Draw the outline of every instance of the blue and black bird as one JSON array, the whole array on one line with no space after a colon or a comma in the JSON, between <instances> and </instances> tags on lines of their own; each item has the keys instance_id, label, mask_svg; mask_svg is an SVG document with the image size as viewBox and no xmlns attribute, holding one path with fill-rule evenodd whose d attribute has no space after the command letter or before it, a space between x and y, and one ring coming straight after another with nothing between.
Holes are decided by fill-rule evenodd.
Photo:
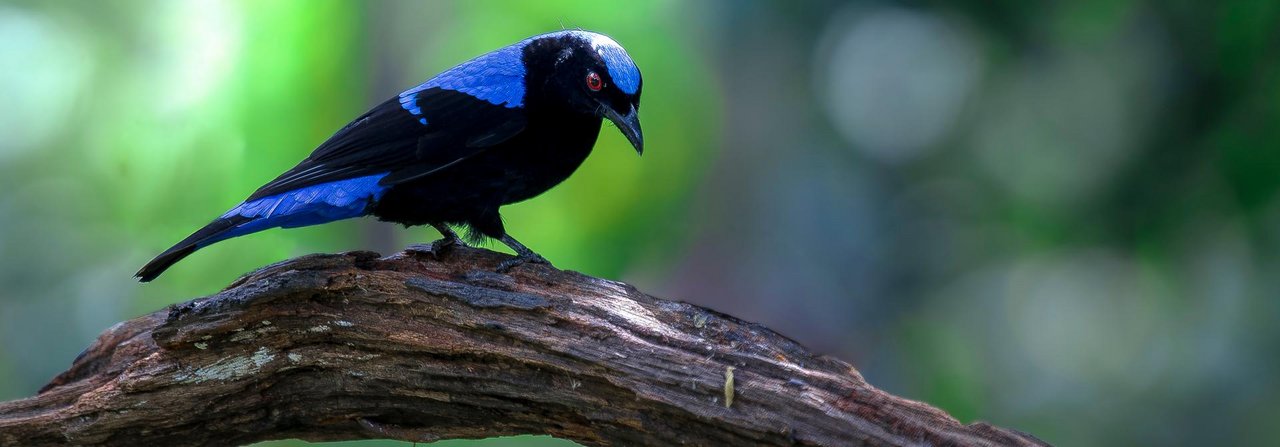
<instances>
[{"instance_id":1,"label":"blue and black bird","mask_svg":"<svg viewBox=\"0 0 1280 447\"><path fill-rule=\"evenodd\" d=\"M176 262L203 247L227 239L277 227L292 228L369 215L408 226L430 224L444 235L444 243L462 244L449 225L464 226L477 238L486 237L501 240L519 255L498 267L502 271L526 262L547 262L506 232L499 211L501 206L533 198L565 180L583 163L597 141L603 117L613 122L640 154L643 150L643 138L637 114L642 85L640 70L616 41L602 34L572 29L535 36L469 60L374 107L335 133L297 165L254 192L249 198L153 259L135 274L142 282L151 281Z\"/></svg>"}]
</instances>

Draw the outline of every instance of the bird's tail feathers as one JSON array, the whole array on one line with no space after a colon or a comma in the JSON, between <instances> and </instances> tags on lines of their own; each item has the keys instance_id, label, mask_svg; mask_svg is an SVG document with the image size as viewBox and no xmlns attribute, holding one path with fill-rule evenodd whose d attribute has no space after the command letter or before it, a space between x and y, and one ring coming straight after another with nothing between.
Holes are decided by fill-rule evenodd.
<instances>
[{"instance_id":1,"label":"bird's tail feathers","mask_svg":"<svg viewBox=\"0 0 1280 447\"><path fill-rule=\"evenodd\" d=\"M386 188L378 184L379 180L388 174L384 173L318 184L246 201L237 206L158 256L135 274L143 282L151 281L172 265L202 247L227 239L277 227L290 228L307 226L366 215L371 204L380 198Z\"/></svg>"},{"instance_id":2,"label":"bird's tail feathers","mask_svg":"<svg viewBox=\"0 0 1280 447\"><path fill-rule=\"evenodd\" d=\"M253 219L235 215L216 219L154 258L139 270L135 275L141 282L150 282L174 264L202 247L227 238L227 233L244 223Z\"/></svg>"}]
</instances>

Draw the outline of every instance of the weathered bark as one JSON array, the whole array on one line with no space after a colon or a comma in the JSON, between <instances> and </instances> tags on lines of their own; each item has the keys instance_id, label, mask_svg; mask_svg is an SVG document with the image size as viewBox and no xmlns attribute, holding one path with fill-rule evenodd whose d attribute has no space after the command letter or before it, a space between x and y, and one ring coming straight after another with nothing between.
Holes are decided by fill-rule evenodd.
<instances>
[{"instance_id":1,"label":"weathered bark","mask_svg":"<svg viewBox=\"0 0 1280 447\"><path fill-rule=\"evenodd\" d=\"M384 258L369 252L307 256L266 267L239 280L221 292L113 326L35 397L0 404L0 445L234 445L272 439L328 440L390 438L411 441L545 433L592 445L1044 445L1031 436L981 423L966 425L925 404L891 396L869 385L850 364L815 354L764 327L689 304L653 298L623 284L537 265L519 267L509 276L491 272L506 255L460 247L439 255L413 250Z\"/></svg>"}]
</instances>

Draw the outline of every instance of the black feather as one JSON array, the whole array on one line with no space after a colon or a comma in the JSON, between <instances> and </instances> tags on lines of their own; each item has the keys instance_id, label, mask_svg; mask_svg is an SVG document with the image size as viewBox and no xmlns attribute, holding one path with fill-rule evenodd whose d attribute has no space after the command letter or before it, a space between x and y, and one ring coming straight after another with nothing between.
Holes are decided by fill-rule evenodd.
<instances>
[{"instance_id":1,"label":"black feather","mask_svg":"<svg viewBox=\"0 0 1280 447\"><path fill-rule=\"evenodd\" d=\"M153 259L140 269L135 275L141 282L149 282L157 277L171 266L189 255L202 246L205 242L215 238L221 234L251 219L240 216L233 216L229 218L220 218L208 224L187 237Z\"/></svg>"}]
</instances>

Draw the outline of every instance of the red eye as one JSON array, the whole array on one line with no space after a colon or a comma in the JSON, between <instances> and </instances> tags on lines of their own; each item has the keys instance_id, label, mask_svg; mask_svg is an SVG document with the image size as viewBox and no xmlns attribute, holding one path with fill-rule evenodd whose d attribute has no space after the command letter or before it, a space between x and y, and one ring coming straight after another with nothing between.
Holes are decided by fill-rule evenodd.
<instances>
[{"instance_id":1,"label":"red eye","mask_svg":"<svg viewBox=\"0 0 1280 447\"><path fill-rule=\"evenodd\" d=\"M598 74L594 72L589 72L586 79L586 83L589 89L593 91L600 91L604 87L604 83Z\"/></svg>"}]
</instances>

